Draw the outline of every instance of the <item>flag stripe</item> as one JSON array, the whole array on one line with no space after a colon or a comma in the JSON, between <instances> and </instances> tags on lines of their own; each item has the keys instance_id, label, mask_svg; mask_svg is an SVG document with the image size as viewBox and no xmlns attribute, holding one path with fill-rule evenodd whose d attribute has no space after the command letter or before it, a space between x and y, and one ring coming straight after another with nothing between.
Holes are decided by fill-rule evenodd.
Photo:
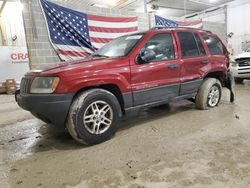
<instances>
[{"instance_id":1,"label":"flag stripe","mask_svg":"<svg viewBox=\"0 0 250 188\"><path fill-rule=\"evenodd\" d=\"M185 27L189 27L201 29L203 26L203 24L201 23L194 25L181 25L179 26Z\"/></svg>"},{"instance_id":2,"label":"flag stripe","mask_svg":"<svg viewBox=\"0 0 250 188\"><path fill-rule=\"evenodd\" d=\"M121 34L123 33L137 31L138 29L138 27L121 28L109 28L99 27L93 26L89 26L89 31L97 32L112 33L121 33Z\"/></svg>"},{"instance_id":3,"label":"flag stripe","mask_svg":"<svg viewBox=\"0 0 250 188\"><path fill-rule=\"evenodd\" d=\"M88 48L77 46L62 45L57 45L59 44L55 45L57 49L61 49L67 51L73 51L80 52L85 51L89 53L92 53L92 51Z\"/></svg>"},{"instance_id":4,"label":"flag stripe","mask_svg":"<svg viewBox=\"0 0 250 188\"><path fill-rule=\"evenodd\" d=\"M58 53L61 59L66 60L79 60L79 58L84 58L89 56L90 55L82 56L73 56L60 54Z\"/></svg>"},{"instance_id":5,"label":"flag stripe","mask_svg":"<svg viewBox=\"0 0 250 188\"><path fill-rule=\"evenodd\" d=\"M125 22L127 23L123 22L125 23L114 22L102 21L88 20L88 22L89 26L93 26L98 27L102 26L104 28L124 28L137 27L138 25L137 21L135 22Z\"/></svg>"},{"instance_id":6,"label":"flag stripe","mask_svg":"<svg viewBox=\"0 0 250 188\"><path fill-rule=\"evenodd\" d=\"M109 33L95 32L90 32L90 37L93 38L98 38L113 39L123 35L133 34L135 32L121 33L123 34L119 33Z\"/></svg>"},{"instance_id":7,"label":"flag stripe","mask_svg":"<svg viewBox=\"0 0 250 188\"><path fill-rule=\"evenodd\" d=\"M116 23L115 22L119 24L131 22L135 22L137 21L137 17L114 17L102 16L92 15L88 14L88 20L98 21L107 22L112 22Z\"/></svg>"},{"instance_id":8,"label":"flag stripe","mask_svg":"<svg viewBox=\"0 0 250 188\"><path fill-rule=\"evenodd\" d=\"M100 43L107 43L113 40L113 38L101 38L91 37L91 42Z\"/></svg>"},{"instance_id":9,"label":"flag stripe","mask_svg":"<svg viewBox=\"0 0 250 188\"><path fill-rule=\"evenodd\" d=\"M84 52L69 51L65 51L65 50L58 49L57 52L59 54L66 55L66 56L81 57L85 57L90 55L90 53Z\"/></svg>"},{"instance_id":10,"label":"flag stripe","mask_svg":"<svg viewBox=\"0 0 250 188\"><path fill-rule=\"evenodd\" d=\"M198 25L202 23L202 21L196 21L192 22L179 22L179 25L184 26L191 26Z\"/></svg>"}]
</instances>

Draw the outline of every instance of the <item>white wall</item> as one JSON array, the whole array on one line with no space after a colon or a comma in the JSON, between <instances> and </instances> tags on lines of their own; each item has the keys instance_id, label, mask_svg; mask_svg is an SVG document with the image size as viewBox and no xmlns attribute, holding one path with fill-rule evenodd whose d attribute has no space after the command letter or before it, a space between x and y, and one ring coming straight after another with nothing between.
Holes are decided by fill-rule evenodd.
<instances>
[{"instance_id":1,"label":"white wall","mask_svg":"<svg viewBox=\"0 0 250 188\"><path fill-rule=\"evenodd\" d=\"M21 2L7 2L3 10L2 17L3 25L3 29L5 30L7 46L26 46L26 42L24 29L22 13L22 7L20 3ZM15 36L17 36L17 39L14 41L11 39ZM1 4L3 2L0 2L0 6ZM1 46L1 42L0 44Z\"/></svg>"},{"instance_id":2,"label":"white wall","mask_svg":"<svg viewBox=\"0 0 250 188\"><path fill-rule=\"evenodd\" d=\"M26 34L27 44L29 52L30 62L31 68L34 69L41 66L47 66L56 64L61 61L52 46L49 40L48 33L43 14L40 7L39 0L20 0L24 6L23 15ZM89 14L118 17L127 16L137 16L138 20L138 30L140 31L147 30L149 27L148 20L148 16L143 13L138 13L121 10L111 9L106 9L92 6L90 7L85 6L82 2L85 0L71 1L67 0L67 1L50 0L50 1L69 8L83 12Z\"/></svg>"},{"instance_id":3,"label":"white wall","mask_svg":"<svg viewBox=\"0 0 250 188\"><path fill-rule=\"evenodd\" d=\"M224 9L217 11L213 13L207 14L209 15L204 14L204 16L202 18L203 21L214 22L221 23L225 23L226 19L225 18L225 13Z\"/></svg>"},{"instance_id":4,"label":"white wall","mask_svg":"<svg viewBox=\"0 0 250 188\"><path fill-rule=\"evenodd\" d=\"M228 44L232 45L233 51L233 55L236 55L244 50L242 47L244 46L247 41L250 41L250 21L249 23L250 17L250 0L238 0L233 2L228 5L228 20L227 29L228 33L233 32L234 34L232 38L228 39Z\"/></svg>"},{"instance_id":5,"label":"white wall","mask_svg":"<svg viewBox=\"0 0 250 188\"><path fill-rule=\"evenodd\" d=\"M210 22L225 23L227 19L227 26L226 31L228 35L231 32L235 33L232 37L227 39L228 46L229 50L232 54L232 56L234 56L240 53L247 48L250 48L250 21L249 23L250 17L250 0L236 0L226 4L227 8L223 7L219 10L208 13L203 13L201 12L196 16L191 19L201 19L206 22L206 21Z\"/></svg>"},{"instance_id":6,"label":"white wall","mask_svg":"<svg viewBox=\"0 0 250 188\"><path fill-rule=\"evenodd\" d=\"M222 7L221 9L211 12L207 13L201 13L203 12L198 13L198 15L193 17L187 20L197 20L202 19L202 21L209 22L225 23L225 11ZM192 15L191 13L190 15Z\"/></svg>"}]
</instances>

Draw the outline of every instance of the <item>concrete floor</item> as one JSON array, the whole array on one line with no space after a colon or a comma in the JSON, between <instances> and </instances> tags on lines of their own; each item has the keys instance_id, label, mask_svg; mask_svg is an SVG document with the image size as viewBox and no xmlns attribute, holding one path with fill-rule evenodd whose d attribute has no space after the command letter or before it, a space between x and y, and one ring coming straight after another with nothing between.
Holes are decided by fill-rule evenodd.
<instances>
[{"instance_id":1,"label":"concrete floor","mask_svg":"<svg viewBox=\"0 0 250 188\"><path fill-rule=\"evenodd\" d=\"M104 143L90 147L79 145L65 133L58 134L49 126L31 116L28 112L22 110L15 104L13 96L0 95L0 187L6 188L11 187L49 187L88 187L92 188L105 187L143 188L141 187L158 188L174 187L215 188L225 187L240 188L250 188L250 82L246 81L243 85L236 85L237 99L234 105L228 102L228 92L224 90L224 96L219 107L209 110L201 111L195 109L193 104L184 100L148 110L140 113L139 116L132 116L124 118L122 126L113 139Z\"/></svg>"}]
</instances>

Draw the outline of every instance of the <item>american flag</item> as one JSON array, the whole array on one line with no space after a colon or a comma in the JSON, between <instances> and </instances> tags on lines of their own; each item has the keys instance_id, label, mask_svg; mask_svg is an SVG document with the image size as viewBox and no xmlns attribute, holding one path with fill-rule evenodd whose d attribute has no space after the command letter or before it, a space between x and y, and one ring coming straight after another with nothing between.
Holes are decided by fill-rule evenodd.
<instances>
[{"instance_id":1,"label":"american flag","mask_svg":"<svg viewBox=\"0 0 250 188\"><path fill-rule=\"evenodd\" d=\"M202 29L203 25L202 26L202 22L201 20L189 22L180 22L168 19L155 15L155 24L156 26L173 27L189 27Z\"/></svg>"},{"instance_id":2,"label":"american flag","mask_svg":"<svg viewBox=\"0 0 250 188\"><path fill-rule=\"evenodd\" d=\"M138 30L138 26L137 17L114 17L100 16L87 14L67 8L58 5L50 2L46 0L40 0L40 5L41 5L46 22L50 40L54 48L62 60L70 60L79 59L88 56L96 50L112 40L120 36L128 34L132 34Z\"/></svg>"}]
</instances>

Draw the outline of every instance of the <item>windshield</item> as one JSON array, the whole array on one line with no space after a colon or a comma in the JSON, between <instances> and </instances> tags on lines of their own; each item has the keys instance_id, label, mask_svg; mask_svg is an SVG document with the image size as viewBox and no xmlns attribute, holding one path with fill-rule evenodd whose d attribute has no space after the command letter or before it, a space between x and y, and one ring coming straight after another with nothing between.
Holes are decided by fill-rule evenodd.
<instances>
[{"instance_id":1,"label":"windshield","mask_svg":"<svg viewBox=\"0 0 250 188\"><path fill-rule=\"evenodd\" d=\"M124 36L117 38L113 40L109 43L105 45L94 53L93 54L92 56L105 57L120 57L127 56L129 53L137 43L142 37L144 35L140 34L138 34L136 35Z\"/></svg>"}]
</instances>

